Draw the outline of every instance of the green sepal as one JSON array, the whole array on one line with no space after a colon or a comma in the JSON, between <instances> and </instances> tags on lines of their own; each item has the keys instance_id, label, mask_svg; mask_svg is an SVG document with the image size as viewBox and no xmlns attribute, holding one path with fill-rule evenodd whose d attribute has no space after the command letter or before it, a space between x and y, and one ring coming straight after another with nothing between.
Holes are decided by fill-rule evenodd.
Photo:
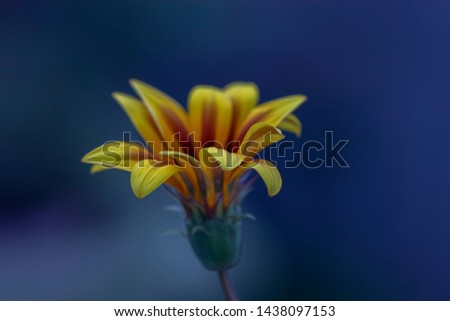
<instances>
[{"instance_id":1,"label":"green sepal","mask_svg":"<svg viewBox=\"0 0 450 321\"><path fill-rule=\"evenodd\" d=\"M238 263L240 257L242 241L242 227L241 220L236 216L225 219L214 219L206 220L201 223L196 223L191 220L187 220L186 223L188 238L195 253L204 267L209 270L223 270L228 269Z\"/></svg>"}]
</instances>

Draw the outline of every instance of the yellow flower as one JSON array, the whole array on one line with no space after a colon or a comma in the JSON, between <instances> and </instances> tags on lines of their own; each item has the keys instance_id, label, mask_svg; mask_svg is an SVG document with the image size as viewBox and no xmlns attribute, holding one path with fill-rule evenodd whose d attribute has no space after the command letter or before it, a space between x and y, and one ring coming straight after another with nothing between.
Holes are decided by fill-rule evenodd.
<instances>
[{"instance_id":1,"label":"yellow flower","mask_svg":"<svg viewBox=\"0 0 450 321\"><path fill-rule=\"evenodd\" d=\"M121 93L114 93L113 97L122 107L142 137L150 145L148 150L142 145L123 142L109 142L95 149L83 157L82 162L93 164L92 172L113 168L131 171L131 186L137 197L143 198L164 183L175 189L177 193L188 199L192 199L201 204L207 202L208 209L214 211L216 202L223 197L223 205L225 209L232 199L230 187L248 170L255 169L266 183L270 196L277 194L281 187L281 178L276 168L268 161L251 158L258 152L269 145L283 139L280 129L300 135L302 124L292 112L307 99L304 95L297 95L280 98L257 106L259 93L255 83L233 83L221 89L210 86L195 86L189 95L187 112L172 98L158 90L138 80L131 80L131 85L140 99Z\"/></svg>"},{"instance_id":2,"label":"yellow flower","mask_svg":"<svg viewBox=\"0 0 450 321\"><path fill-rule=\"evenodd\" d=\"M240 82L232 83L222 89L210 86L196 86L190 92L187 105L187 111L175 100L162 92L138 80L131 80L130 84L137 94L138 98L122 93L114 93L113 97L124 110L147 145L119 141L106 143L84 156L82 161L91 164L93 173L107 169L114 168L131 172L131 186L134 193L138 198L143 198L163 184L179 199L185 210L189 228L195 228L209 220L241 218L240 201L254 180L248 180L247 171L254 170L259 174L266 185L270 196L276 195L281 190L282 180L277 169L271 162L255 157L262 149L284 138L282 130L294 133L299 136L301 132L301 123L293 113L307 98L302 95L288 96L259 104L259 92L256 84Z\"/></svg>"}]
</instances>

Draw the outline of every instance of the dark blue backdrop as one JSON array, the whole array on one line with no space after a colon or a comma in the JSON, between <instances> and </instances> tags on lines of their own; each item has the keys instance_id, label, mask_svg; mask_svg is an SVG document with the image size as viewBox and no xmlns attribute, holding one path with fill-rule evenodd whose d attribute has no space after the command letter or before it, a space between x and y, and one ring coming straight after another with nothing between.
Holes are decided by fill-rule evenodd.
<instances>
[{"instance_id":1,"label":"dark blue backdrop","mask_svg":"<svg viewBox=\"0 0 450 321\"><path fill-rule=\"evenodd\" d=\"M216 275L201 268L184 239L178 236L159 237L164 228L182 227L180 217L162 209L173 202L162 189L140 202L132 195L127 174L115 171L89 176L88 166L80 163L81 155L107 140L120 138L122 132L133 128L109 94L113 91L129 91L127 80L133 76L164 90L184 104L189 88L200 83L222 86L234 80L255 81L260 87L262 101L299 92L309 95L309 101L296 112L304 123L304 134L297 146L310 139L323 141L324 131L333 130L336 139L350 139L342 153L351 168L281 169L285 184L280 194L269 200L260 181L245 203L246 209L258 218L247 222L242 263L230 272L242 299L377 300L450 299L450 172L449 168L450 72L450 5L445 1L361 1L357 0L263 1L10 1L2 1L0 12L0 74L2 158L0 220L0 299L101 299L105 300L190 299L222 299Z\"/></svg>"}]
</instances>

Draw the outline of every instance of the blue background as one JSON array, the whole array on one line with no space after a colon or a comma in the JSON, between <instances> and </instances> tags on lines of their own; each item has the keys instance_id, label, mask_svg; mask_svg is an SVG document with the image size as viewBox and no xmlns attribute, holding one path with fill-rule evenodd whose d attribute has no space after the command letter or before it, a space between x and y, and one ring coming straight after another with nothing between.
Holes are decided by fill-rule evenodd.
<instances>
[{"instance_id":1,"label":"blue background","mask_svg":"<svg viewBox=\"0 0 450 321\"><path fill-rule=\"evenodd\" d=\"M342 153L351 168L281 169L285 184L280 194L270 200L261 181L245 202L245 209L258 219L246 222L242 262L230 272L242 299L265 300L450 300L450 175L449 164L450 76L450 5L445 1L358 1L354 0L266 1L7 1L0 4L0 130L2 141L0 200L0 299L131 300L171 300L222 299L216 275L202 268L181 236L158 236L167 228L183 228L180 217L163 209L173 202L162 188L141 202L132 195L127 173L113 171L90 176L88 166L79 162L82 155L109 139L120 139L123 131L133 130L130 122L109 95L114 91L131 92L126 81L131 77L142 79L185 103L189 88L200 83L221 86L235 80L254 81L260 86L262 101L299 92L308 95L309 101L296 112L304 124L304 133L297 146L309 140L323 140L325 130L334 131L335 139L350 139Z\"/></svg>"}]
</instances>

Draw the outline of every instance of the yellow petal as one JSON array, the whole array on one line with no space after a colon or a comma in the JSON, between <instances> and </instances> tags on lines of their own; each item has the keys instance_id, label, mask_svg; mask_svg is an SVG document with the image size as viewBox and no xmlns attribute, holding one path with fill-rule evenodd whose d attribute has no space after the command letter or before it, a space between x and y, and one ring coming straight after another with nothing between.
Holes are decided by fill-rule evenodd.
<instances>
[{"instance_id":1,"label":"yellow petal","mask_svg":"<svg viewBox=\"0 0 450 321\"><path fill-rule=\"evenodd\" d=\"M216 142L218 146L224 148L228 140L232 114L232 108L230 98L219 89L208 86L196 86L190 92L188 100L189 116L191 127L191 131L195 132L195 139L199 140L203 143L210 141Z\"/></svg>"},{"instance_id":2,"label":"yellow petal","mask_svg":"<svg viewBox=\"0 0 450 321\"><path fill-rule=\"evenodd\" d=\"M240 154L249 157L253 157L259 152L266 147L283 139L284 137L279 129L272 125L268 123L256 123L252 125L246 134L240 146L239 151Z\"/></svg>"},{"instance_id":3,"label":"yellow petal","mask_svg":"<svg viewBox=\"0 0 450 321\"><path fill-rule=\"evenodd\" d=\"M152 117L144 104L139 100L133 97L126 94L115 92L117 93L113 93L113 97L124 110L135 127L136 129L146 142L149 143L151 149L157 154L162 148L161 141L162 140L157 127Z\"/></svg>"},{"instance_id":4,"label":"yellow petal","mask_svg":"<svg viewBox=\"0 0 450 321\"><path fill-rule=\"evenodd\" d=\"M298 137L302 136L301 135L302 127L300 120L293 114L289 114L279 123L277 127L283 131L287 131L293 133Z\"/></svg>"},{"instance_id":5,"label":"yellow petal","mask_svg":"<svg viewBox=\"0 0 450 321\"><path fill-rule=\"evenodd\" d=\"M154 165L152 161L148 160L143 160L135 165L131 173L130 180L132 189L134 193L138 198L142 198L146 196L152 192L180 170L176 165L162 165L156 164Z\"/></svg>"},{"instance_id":6,"label":"yellow petal","mask_svg":"<svg viewBox=\"0 0 450 321\"><path fill-rule=\"evenodd\" d=\"M243 167L250 168L256 170L263 180L267 188L269 196L273 196L277 194L280 190L282 186L282 179L280 174L278 170L272 162L262 159L254 162L245 163Z\"/></svg>"},{"instance_id":7,"label":"yellow petal","mask_svg":"<svg viewBox=\"0 0 450 321\"><path fill-rule=\"evenodd\" d=\"M179 134L184 138L187 134L187 115L185 111L175 100L153 87L145 83L138 80L134 79L130 80L130 84L143 101L154 121L163 139L167 141L174 141L174 135ZM178 148L177 144L174 148Z\"/></svg>"},{"instance_id":8,"label":"yellow petal","mask_svg":"<svg viewBox=\"0 0 450 321\"><path fill-rule=\"evenodd\" d=\"M219 165L222 169L222 170L227 171L231 170L237 167L241 164L244 159L244 156L235 153L231 153L223 149L219 149L215 147L210 147L206 149L208 153Z\"/></svg>"},{"instance_id":9,"label":"yellow petal","mask_svg":"<svg viewBox=\"0 0 450 321\"><path fill-rule=\"evenodd\" d=\"M281 98L264 103L253 109L242 126L240 130L239 138L243 137L249 128L254 124L258 122L264 122L276 127L285 117L296 110L300 105L306 101L307 97L302 95L294 95Z\"/></svg>"},{"instance_id":10,"label":"yellow petal","mask_svg":"<svg viewBox=\"0 0 450 321\"><path fill-rule=\"evenodd\" d=\"M258 88L255 83L247 82L234 82L224 87L224 91L231 99L233 111L232 119L232 134L234 134L235 129L239 128L243 123L252 110L258 102L259 98L259 92Z\"/></svg>"},{"instance_id":11,"label":"yellow petal","mask_svg":"<svg viewBox=\"0 0 450 321\"><path fill-rule=\"evenodd\" d=\"M164 156L168 156L173 158L177 161L179 166L188 165L188 164L194 167L200 167L200 162L190 155L189 155L185 153L174 151L161 151L158 155Z\"/></svg>"},{"instance_id":12,"label":"yellow petal","mask_svg":"<svg viewBox=\"0 0 450 321\"><path fill-rule=\"evenodd\" d=\"M99 165L92 165L90 171L91 174L93 174L106 170L111 169L110 167L106 167Z\"/></svg>"},{"instance_id":13,"label":"yellow petal","mask_svg":"<svg viewBox=\"0 0 450 321\"><path fill-rule=\"evenodd\" d=\"M139 161L151 157L151 154L140 144L115 141L106 143L98 147L87 154L82 158L82 162L97 165L104 167L113 168L127 171L131 171L134 165Z\"/></svg>"}]
</instances>

